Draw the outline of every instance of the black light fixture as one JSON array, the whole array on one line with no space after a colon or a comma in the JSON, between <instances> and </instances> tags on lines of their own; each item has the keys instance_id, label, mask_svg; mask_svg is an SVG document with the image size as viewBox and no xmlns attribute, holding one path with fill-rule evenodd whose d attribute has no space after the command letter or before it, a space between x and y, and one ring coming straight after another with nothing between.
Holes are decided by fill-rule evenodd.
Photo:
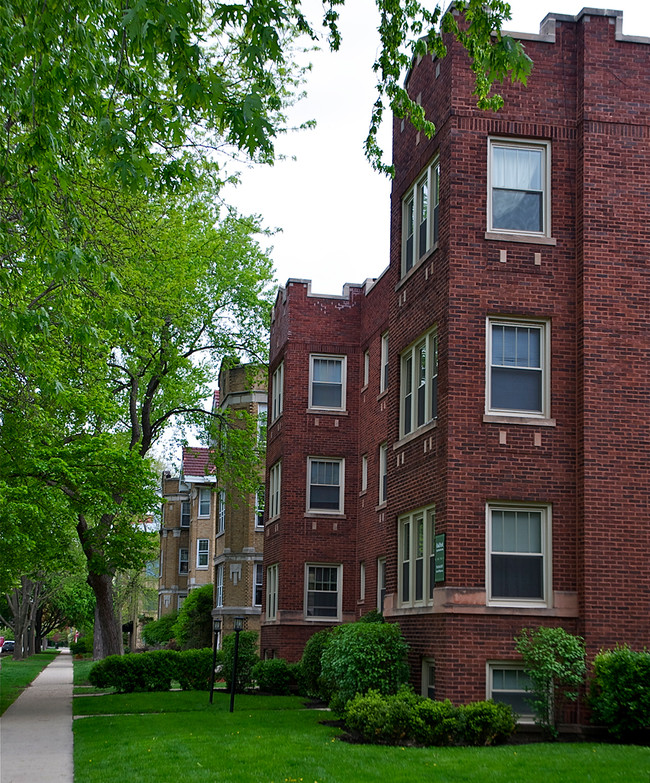
<instances>
[{"instance_id":1,"label":"black light fixture","mask_svg":"<svg viewBox=\"0 0 650 783\"><path fill-rule=\"evenodd\" d=\"M213 695L215 674L216 662L216 655L218 644L218 639L221 628L221 618L217 617L213 617L213 648L212 665L210 679L210 692L209 703L213 704Z\"/></svg>"},{"instance_id":2,"label":"black light fixture","mask_svg":"<svg viewBox=\"0 0 650 783\"><path fill-rule=\"evenodd\" d=\"M235 632L235 644L233 666L232 673L230 707L230 712L232 713L234 709L234 703L237 675L238 658L239 636L244 627L245 618L240 616L233 617L233 628Z\"/></svg>"}]
</instances>

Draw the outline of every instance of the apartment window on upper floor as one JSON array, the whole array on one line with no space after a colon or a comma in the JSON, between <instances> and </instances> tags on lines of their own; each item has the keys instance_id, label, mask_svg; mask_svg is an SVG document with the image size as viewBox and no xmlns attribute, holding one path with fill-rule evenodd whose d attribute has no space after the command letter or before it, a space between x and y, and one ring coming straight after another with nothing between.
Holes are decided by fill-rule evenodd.
<instances>
[{"instance_id":1,"label":"apartment window on upper floor","mask_svg":"<svg viewBox=\"0 0 650 783\"><path fill-rule=\"evenodd\" d=\"M266 576L266 621L277 619L278 601L278 563L267 567Z\"/></svg>"},{"instance_id":2,"label":"apartment window on upper floor","mask_svg":"<svg viewBox=\"0 0 650 783\"><path fill-rule=\"evenodd\" d=\"M283 413L283 405L284 367L284 362L281 362L273 373L271 383L271 405L272 409L271 422L273 422Z\"/></svg>"},{"instance_id":3,"label":"apartment window on upper floor","mask_svg":"<svg viewBox=\"0 0 650 783\"><path fill-rule=\"evenodd\" d=\"M515 506L507 504L487 504L487 590L488 604L500 606L524 605L529 606L550 606L550 574L551 570L550 541L551 512L549 506Z\"/></svg>"},{"instance_id":4,"label":"apartment window on upper floor","mask_svg":"<svg viewBox=\"0 0 650 783\"><path fill-rule=\"evenodd\" d=\"M379 495L378 500L380 505L387 502L387 464L388 456L387 443L382 443L379 448Z\"/></svg>"},{"instance_id":5,"label":"apartment window on upper floor","mask_svg":"<svg viewBox=\"0 0 650 783\"><path fill-rule=\"evenodd\" d=\"M509 662L488 662L487 667L487 679L486 698L509 705L518 716L521 722L532 722L535 717L534 711L529 702L532 685L530 678L526 673L521 665Z\"/></svg>"},{"instance_id":6,"label":"apartment window on upper floor","mask_svg":"<svg viewBox=\"0 0 650 783\"><path fill-rule=\"evenodd\" d=\"M281 484L281 461L277 461L269 470L269 496L268 521L272 520L279 516L280 512Z\"/></svg>"},{"instance_id":7,"label":"apartment window on upper floor","mask_svg":"<svg viewBox=\"0 0 650 783\"><path fill-rule=\"evenodd\" d=\"M401 354L401 395L400 418L400 436L403 437L437 417L438 383L438 344L435 327Z\"/></svg>"},{"instance_id":8,"label":"apartment window on upper floor","mask_svg":"<svg viewBox=\"0 0 650 783\"><path fill-rule=\"evenodd\" d=\"M367 490L368 472L368 458L367 454L363 454L361 460L361 491L363 492Z\"/></svg>"},{"instance_id":9,"label":"apartment window on upper floor","mask_svg":"<svg viewBox=\"0 0 650 783\"><path fill-rule=\"evenodd\" d=\"M381 557L377 559L377 610L383 614L386 591L386 557Z\"/></svg>"},{"instance_id":10,"label":"apartment window on upper floor","mask_svg":"<svg viewBox=\"0 0 650 783\"><path fill-rule=\"evenodd\" d=\"M196 564L197 569L207 569L209 565L209 539L197 539Z\"/></svg>"},{"instance_id":11,"label":"apartment window on upper floor","mask_svg":"<svg viewBox=\"0 0 650 783\"><path fill-rule=\"evenodd\" d=\"M431 506L413 512L399 519L398 561L400 566L399 583L399 601L402 606L413 606L431 604L435 580L435 508Z\"/></svg>"},{"instance_id":12,"label":"apartment window on upper floor","mask_svg":"<svg viewBox=\"0 0 650 783\"><path fill-rule=\"evenodd\" d=\"M263 449L266 447L266 443L268 419L268 405L265 403L258 403L257 424L257 436L258 448Z\"/></svg>"},{"instance_id":13,"label":"apartment window on upper floor","mask_svg":"<svg viewBox=\"0 0 650 783\"><path fill-rule=\"evenodd\" d=\"M256 498L255 513L255 526L261 529L264 525L265 497L265 485L260 485L257 490L255 498Z\"/></svg>"},{"instance_id":14,"label":"apartment window on upper floor","mask_svg":"<svg viewBox=\"0 0 650 783\"><path fill-rule=\"evenodd\" d=\"M344 462L342 458L331 459L326 458L308 457L307 512L330 513L343 514Z\"/></svg>"},{"instance_id":15,"label":"apartment window on upper floor","mask_svg":"<svg viewBox=\"0 0 650 783\"><path fill-rule=\"evenodd\" d=\"M381 335L381 350L380 361L381 365L380 386L380 393L385 391L388 387L388 380L389 358L388 352L389 346L389 334L387 332Z\"/></svg>"},{"instance_id":16,"label":"apartment window on upper floor","mask_svg":"<svg viewBox=\"0 0 650 783\"><path fill-rule=\"evenodd\" d=\"M215 579L216 593L216 607L222 607L223 605L224 572L224 564L222 563L217 566L216 571Z\"/></svg>"},{"instance_id":17,"label":"apartment window on upper floor","mask_svg":"<svg viewBox=\"0 0 650 783\"><path fill-rule=\"evenodd\" d=\"M492 414L546 418L550 415L550 370L549 366L550 348L550 326L545 322L521 321L499 318L488 318L487 375L486 413Z\"/></svg>"},{"instance_id":18,"label":"apartment window on upper floor","mask_svg":"<svg viewBox=\"0 0 650 783\"><path fill-rule=\"evenodd\" d=\"M225 490L220 490L218 494L218 508L217 531L217 536L225 532L226 504L226 494Z\"/></svg>"},{"instance_id":19,"label":"apartment window on upper floor","mask_svg":"<svg viewBox=\"0 0 650 783\"><path fill-rule=\"evenodd\" d=\"M181 501L181 513L180 526L183 528L190 528L190 501Z\"/></svg>"},{"instance_id":20,"label":"apartment window on upper floor","mask_svg":"<svg viewBox=\"0 0 650 783\"><path fill-rule=\"evenodd\" d=\"M429 251L437 245L438 239L439 209L439 189L440 165L437 157L425 170L412 188L403 199L402 240L402 276L406 275Z\"/></svg>"},{"instance_id":21,"label":"apartment window on upper floor","mask_svg":"<svg viewBox=\"0 0 650 783\"><path fill-rule=\"evenodd\" d=\"M316 409L344 410L346 397L346 356L320 355L310 355L310 376L309 407Z\"/></svg>"},{"instance_id":22,"label":"apartment window on upper floor","mask_svg":"<svg viewBox=\"0 0 650 783\"><path fill-rule=\"evenodd\" d=\"M550 144L546 142L492 138L489 143L488 188L488 232L520 235L523 241L527 237L550 237Z\"/></svg>"},{"instance_id":23,"label":"apartment window on upper floor","mask_svg":"<svg viewBox=\"0 0 650 783\"><path fill-rule=\"evenodd\" d=\"M363 364L363 379L362 386L365 387L369 384L369 373L370 357L369 350L364 351Z\"/></svg>"},{"instance_id":24,"label":"apartment window on upper floor","mask_svg":"<svg viewBox=\"0 0 650 783\"><path fill-rule=\"evenodd\" d=\"M179 574L188 574L189 556L189 550L186 548L180 548L179 551Z\"/></svg>"},{"instance_id":25,"label":"apartment window on upper floor","mask_svg":"<svg viewBox=\"0 0 650 783\"><path fill-rule=\"evenodd\" d=\"M342 565L335 565L323 564L305 564L305 618L323 618L340 619L341 613L341 594L340 585Z\"/></svg>"},{"instance_id":26,"label":"apartment window on upper floor","mask_svg":"<svg viewBox=\"0 0 650 783\"><path fill-rule=\"evenodd\" d=\"M201 488L199 491L199 498L198 517L209 517L211 508L211 490L208 488Z\"/></svg>"},{"instance_id":27,"label":"apartment window on upper floor","mask_svg":"<svg viewBox=\"0 0 650 783\"><path fill-rule=\"evenodd\" d=\"M263 565L260 563L255 563L254 568L253 602L253 606L262 606L263 588Z\"/></svg>"}]
</instances>

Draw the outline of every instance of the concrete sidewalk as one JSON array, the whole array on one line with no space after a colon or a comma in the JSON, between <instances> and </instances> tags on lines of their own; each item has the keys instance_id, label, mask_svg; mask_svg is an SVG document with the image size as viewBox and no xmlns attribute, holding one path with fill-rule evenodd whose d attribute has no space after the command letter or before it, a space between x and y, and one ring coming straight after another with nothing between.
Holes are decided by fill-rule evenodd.
<instances>
[{"instance_id":1,"label":"concrete sidewalk","mask_svg":"<svg viewBox=\"0 0 650 783\"><path fill-rule=\"evenodd\" d=\"M0 783L31 783L41 780L51 783L73 783L73 743L72 720L73 666L71 655L66 652L57 656L7 710L0 719Z\"/></svg>"}]
</instances>

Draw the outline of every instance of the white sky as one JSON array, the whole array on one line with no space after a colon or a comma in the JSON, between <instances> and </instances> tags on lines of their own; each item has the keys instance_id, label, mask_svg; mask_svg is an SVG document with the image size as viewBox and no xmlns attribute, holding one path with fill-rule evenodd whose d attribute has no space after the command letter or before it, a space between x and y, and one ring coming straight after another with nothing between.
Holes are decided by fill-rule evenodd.
<instances>
[{"instance_id":1,"label":"white sky","mask_svg":"<svg viewBox=\"0 0 650 783\"><path fill-rule=\"evenodd\" d=\"M344 282L358 283L380 274L388 264L390 180L373 171L364 156L363 148L375 95L372 65L378 45L377 14L374 0L349 0L341 11L342 47L337 54L324 50L310 55L313 67L305 88L309 96L292 109L291 122L297 124L315 118L318 128L289 134L279 139L277 152L297 159L278 162L274 167L260 167L243 171L241 185L226 197L244 213L261 215L266 227L283 229L270 240L277 281L283 286L289 278L312 279L314 293L340 294ZM574 0L547 0L543 4L526 0L511 0L512 19L505 28L512 31L537 33L542 20L548 12L576 14L584 7L607 7L604 3ZM625 34L650 36L650 3L646 0L612 0L612 7L623 11L623 30ZM390 122L385 122L382 131L382 145L390 159Z\"/></svg>"}]
</instances>

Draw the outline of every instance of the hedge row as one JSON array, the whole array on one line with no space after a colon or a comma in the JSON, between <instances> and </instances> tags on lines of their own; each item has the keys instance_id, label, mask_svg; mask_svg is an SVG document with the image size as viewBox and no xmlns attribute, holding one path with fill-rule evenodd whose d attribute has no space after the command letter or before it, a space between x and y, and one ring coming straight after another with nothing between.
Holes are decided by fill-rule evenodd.
<instances>
[{"instance_id":1,"label":"hedge row","mask_svg":"<svg viewBox=\"0 0 650 783\"><path fill-rule=\"evenodd\" d=\"M103 688L111 687L122 693L149 691L167 691L171 689L172 680L177 681L183 690L208 690L212 663L212 649L207 648L183 651L163 650L110 656L96 663L91 669L89 676L90 683L96 687ZM221 652L217 662L221 663Z\"/></svg>"}]
</instances>

